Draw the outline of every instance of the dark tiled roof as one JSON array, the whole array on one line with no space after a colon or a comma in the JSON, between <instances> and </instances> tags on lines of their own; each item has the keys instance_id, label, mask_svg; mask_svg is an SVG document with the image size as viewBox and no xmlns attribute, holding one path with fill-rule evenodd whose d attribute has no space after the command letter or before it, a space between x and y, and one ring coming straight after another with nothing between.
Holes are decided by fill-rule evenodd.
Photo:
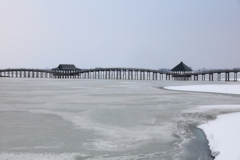
<instances>
[{"instance_id":1,"label":"dark tiled roof","mask_svg":"<svg viewBox=\"0 0 240 160\"><path fill-rule=\"evenodd\" d=\"M193 70L182 62L180 63L175 67L170 71L191 71Z\"/></svg>"},{"instance_id":2,"label":"dark tiled roof","mask_svg":"<svg viewBox=\"0 0 240 160\"><path fill-rule=\"evenodd\" d=\"M56 68L51 69L54 70L82 70L80 69L75 67L75 65L71 64L61 64Z\"/></svg>"}]
</instances>

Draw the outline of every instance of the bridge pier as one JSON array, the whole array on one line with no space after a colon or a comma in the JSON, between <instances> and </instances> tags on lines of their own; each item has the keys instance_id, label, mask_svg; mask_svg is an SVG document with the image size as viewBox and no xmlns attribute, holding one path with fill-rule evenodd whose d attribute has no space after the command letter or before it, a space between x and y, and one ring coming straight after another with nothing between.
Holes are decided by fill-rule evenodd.
<instances>
[{"instance_id":1,"label":"bridge pier","mask_svg":"<svg viewBox=\"0 0 240 160\"><path fill-rule=\"evenodd\" d=\"M27 78L30 78L30 71L26 71L27 73Z\"/></svg>"},{"instance_id":2,"label":"bridge pier","mask_svg":"<svg viewBox=\"0 0 240 160\"><path fill-rule=\"evenodd\" d=\"M205 74L202 74L202 81L205 81Z\"/></svg>"},{"instance_id":3,"label":"bridge pier","mask_svg":"<svg viewBox=\"0 0 240 160\"><path fill-rule=\"evenodd\" d=\"M116 72L116 79L118 80L119 79L118 70Z\"/></svg>"},{"instance_id":4,"label":"bridge pier","mask_svg":"<svg viewBox=\"0 0 240 160\"><path fill-rule=\"evenodd\" d=\"M221 73L218 73L217 80L220 81L221 81Z\"/></svg>"},{"instance_id":5,"label":"bridge pier","mask_svg":"<svg viewBox=\"0 0 240 160\"><path fill-rule=\"evenodd\" d=\"M198 81L198 75L194 75L194 81Z\"/></svg>"},{"instance_id":6,"label":"bridge pier","mask_svg":"<svg viewBox=\"0 0 240 160\"><path fill-rule=\"evenodd\" d=\"M107 71L104 72L105 76L105 79L107 79Z\"/></svg>"},{"instance_id":7,"label":"bridge pier","mask_svg":"<svg viewBox=\"0 0 240 160\"><path fill-rule=\"evenodd\" d=\"M225 81L229 81L229 72L225 72Z\"/></svg>"},{"instance_id":8,"label":"bridge pier","mask_svg":"<svg viewBox=\"0 0 240 160\"><path fill-rule=\"evenodd\" d=\"M234 72L234 81L237 81L238 80L237 76L237 72Z\"/></svg>"},{"instance_id":9,"label":"bridge pier","mask_svg":"<svg viewBox=\"0 0 240 160\"><path fill-rule=\"evenodd\" d=\"M209 73L209 81L213 81L213 73Z\"/></svg>"},{"instance_id":10,"label":"bridge pier","mask_svg":"<svg viewBox=\"0 0 240 160\"><path fill-rule=\"evenodd\" d=\"M149 72L147 72L147 80L151 79L150 78Z\"/></svg>"},{"instance_id":11,"label":"bridge pier","mask_svg":"<svg viewBox=\"0 0 240 160\"><path fill-rule=\"evenodd\" d=\"M115 70L113 70L112 73L112 79L115 79Z\"/></svg>"},{"instance_id":12,"label":"bridge pier","mask_svg":"<svg viewBox=\"0 0 240 160\"><path fill-rule=\"evenodd\" d=\"M32 78L36 78L34 77L39 78L38 72L36 72L32 71Z\"/></svg>"},{"instance_id":13,"label":"bridge pier","mask_svg":"<svg viewBox=\"0 0 240 160\"><path fill-rule=\"evenodd\" d=\"M166 74L166 80L168 80L168 76L170 81L170 75Z\"/></svg>"}]
</instances>

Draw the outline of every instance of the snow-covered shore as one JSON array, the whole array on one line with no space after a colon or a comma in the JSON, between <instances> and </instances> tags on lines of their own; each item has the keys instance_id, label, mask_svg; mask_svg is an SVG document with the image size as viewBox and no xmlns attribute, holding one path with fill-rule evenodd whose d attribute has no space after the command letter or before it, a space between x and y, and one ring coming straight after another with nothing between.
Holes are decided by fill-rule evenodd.
<instances>
[{"instance_id":1,"label":"snow-covered shore","mask_svg":"<svg viewBox=\"0 0 240 160\"><path fill-rule=\"evenodd\" d=\"M174 90L185 91L189 91L206 92L217 93L234 94L240 94L240 85L194 85L190 86L177 86L163 87L166 89Z\"/></svg>"},{"instance_id":2,"label":"snow-covered shore","mask_svg":"<svg viewBox=\"0 0 240 160\"><path fill-rule=\"evenodd\" d=\"M233 160L239 160L240 158L240 154L239 150L240 146L240 137L239 135L240 131L240 127L238 123L240 120L240 113L238 112L239 113L234 113L222 115L217 116L217 120L210 121L206 124L205 124L198 126L199 128L203 130L209 142L209 145L212 152L212 155L216 154L217 156L216 156L215 160L228 160L226 159ZM221 152L218 156L218 152Z\"/></svg>"},{"instance_id":3,"label":"snow-covered shore","mask_svg":"<svg viewBox=\"0 0 240 160\"><path fill-rule=\"evenodd\" d=\"M240 135L239 137L240 130L240 126L238 123L240 120L240 112L231 113L222 115L218 115L216 119L212 121L207 122L197 127L203 130L209 142L209 145L212 152L212 155L216 157L215 160L228 160L226 159L235 160L240 160L240 154L239 150L240 146ZM215 93L236 94L240 94L240 85L196 85L192 86L183 86L165 87L166 89L186 91L210 92ZM220 105L218 106L203 106L198 108L198 110L205 111L213 109L235 109L240 111L240 105Z\"/></svg>"}]
</instances>

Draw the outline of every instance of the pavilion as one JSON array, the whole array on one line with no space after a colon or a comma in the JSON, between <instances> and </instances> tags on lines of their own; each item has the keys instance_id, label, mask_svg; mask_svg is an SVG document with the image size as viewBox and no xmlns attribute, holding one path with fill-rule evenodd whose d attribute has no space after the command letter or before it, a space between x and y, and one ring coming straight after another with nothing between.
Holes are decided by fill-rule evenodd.
<instances>
[{"instance_id":1,"label":"pavilion","mask_svg":"<svg viewBox=\"0 0 240 160\"><path fill-rule=\"evenodd\" d=\"M76 67L74 66L76 65L70 64L61 64L56 68L51 69L55 72L56 72L55 74L55 78L69 78L72 76L76 77L74 76L77 76L72 73L79 71L80 71L82 70Z\"/></svg>"},{"instance_id":2,"label":"pavilion","mask_svg":"<svg viewBox=\"0 0 240 160\"><path fill-rule=\"evenodd\" d=\"M176 80L191 80L191 75L188 73L192 73L192 69L186 65L182 62L181 62L171 70L173 79Z\"/></svg>"}]
</instances>

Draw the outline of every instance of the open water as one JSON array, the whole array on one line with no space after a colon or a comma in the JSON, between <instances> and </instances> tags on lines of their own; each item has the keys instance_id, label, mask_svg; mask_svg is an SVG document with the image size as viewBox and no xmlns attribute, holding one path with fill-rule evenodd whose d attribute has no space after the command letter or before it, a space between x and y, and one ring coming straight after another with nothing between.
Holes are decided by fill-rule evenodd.
<instances>
[{"instance_id":1,"label":"open water","mask_svg":"<svg viewBox=\"0 0 240 160\"><path fill-rule=\"evenodd\" d=\"M219 113L216 111L205 113L194 112L190 113L184 111L203 105L234 104L240 104L239 96L234 95L173 91L163 89L162 87L167 86L198 84L223 84L227 82L202 82L160 81L106 80L40 79L0 78L0 160L106 160L172 160L176 159L193 160L211 160L210 152L204 133L195 126L213 118Z\"/></svg>"}]
</instances>

